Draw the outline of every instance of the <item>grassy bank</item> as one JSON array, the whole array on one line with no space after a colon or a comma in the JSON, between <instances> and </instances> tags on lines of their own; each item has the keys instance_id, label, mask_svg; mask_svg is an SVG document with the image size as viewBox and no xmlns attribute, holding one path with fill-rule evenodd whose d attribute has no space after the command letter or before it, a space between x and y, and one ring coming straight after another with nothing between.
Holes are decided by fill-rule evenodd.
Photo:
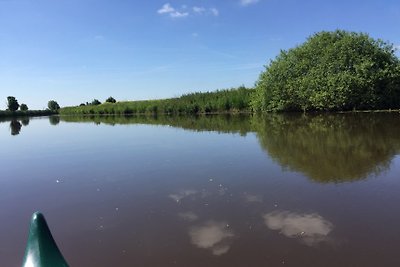
<instances>
[{"instance_id":1,"label":"grassy bank","mask_svg":"<svg viewBox=\"0 0 400 267\"><path fill-rule=\"evenodd\" d=\"M105 103L98 105L86 105L71 107L67 107L60 109L59 113L63 115L84 114L95 114L99 115L108 114L123 114L127 115L134 114L192 114L215 113L223 113L246 112L250 112L250 97L254 90L243 87L236 88L238 89L221 90L215 92L195 93L187 94L177 98L164 99L158 100L131 101L112 103Z\"/></svg>"},{"instance_id":2,"label":"grassy bank","mask_svg":"<svg viewBox=\"0 0 400 267\"><path fill-rule=\"evenodd\" d=\"M32 117L37 116L47 116L56 114L56 112L49 110L37 110L19 111L6 111L0 110L0 117L4 118L23 117L28 116Z\"/></svg>"}]
</instances>

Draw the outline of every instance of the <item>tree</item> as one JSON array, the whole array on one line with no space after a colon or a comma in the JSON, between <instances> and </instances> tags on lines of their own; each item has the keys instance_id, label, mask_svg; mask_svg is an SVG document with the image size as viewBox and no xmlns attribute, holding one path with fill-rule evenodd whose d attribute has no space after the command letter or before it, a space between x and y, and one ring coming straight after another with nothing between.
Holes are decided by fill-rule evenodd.
<instances>
[{"instance_id":1,"label":"tree","mask_svg":"<svg viewBox=\"0 0 400 267\"><path fill-rule=\"evenodd\" d=\"M116 100L112 97L111 96L105 100L107 101L105 102L112 103L116 103Z\"/></svg>"},{"instance_id":2,"label":"tree","mask_svg":"<svg viewBox=\"0 0 400 267\"><path fill-rule=\"evenodd\" d=\"M48 103L48 107L50 110L55 112L59 110L60 108L59 104L55 101L54 100L50 100Z\"/></svg>"},{"instance_id":3,"label":"tree","mask_svg":"<svg viewBox=\"0 0 400 267\"><path fill-rule=\"evenodd\" d=\"M21 111L27 111L28 110L28 106L25 104L21 104L19 108L20 108Z\"/></svg>"},{"instance_id":4,"label":"tree","mask_svg":"<svg viewBox=\"0 0 400 267\"><path fill-rule=\"evenodd\" d=\"M384 109L400 107L400 64L392 45L379 40L372 39L366 34L338 30L331 32L321 32L312 36L303 44L287 51L282 51L269 65L261 75L256 85L256 91L252 99L252 108L257 111L301 111L314 110L319 111L365 109Z\"/></svg>"},{"instance_id":5,"label":"tree","mask_svg":"<svg viewBox=\"0 0 400 267\"><path fill-rule=\"evenodd\" d=\"M15 97L12 96L8 96L7 98L7 102L8 110L13 111L13 112L17 110L18 110L19 106L19 104Z\"/></svg>"},{"instance_id":6,"label":"tree","mask_svg":"<svg viewBox=\"0 0 400 267\"><path fill-rule=\"evenodd\" d=\"M101 103L99 100L95 99L91 102L91 105L100 105Z\"/></svg>"}]
</instances>

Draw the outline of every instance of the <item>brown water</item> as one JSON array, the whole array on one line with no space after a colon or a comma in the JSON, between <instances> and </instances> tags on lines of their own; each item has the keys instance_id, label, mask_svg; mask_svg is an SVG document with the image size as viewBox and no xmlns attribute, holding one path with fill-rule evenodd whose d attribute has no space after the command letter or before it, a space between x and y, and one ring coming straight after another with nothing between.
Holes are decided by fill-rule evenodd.
<instances>
[{"instance_id":1,"label":"brown water","mask_svg":"<svg viewBox=\"0 0 400 267\"><path fill-rule=\"evenodd\" d=\"M106 117L73 117L4 121L0 122L0 219L0 266L21 266L31 213L39 209L44 213L60 249L71 266L220 266L400 266L399 250L400 238L400 113L379 114L318 115L271 115L265 118L238 116L219 116L192 118Z\"/></svg>"}]
</instances>

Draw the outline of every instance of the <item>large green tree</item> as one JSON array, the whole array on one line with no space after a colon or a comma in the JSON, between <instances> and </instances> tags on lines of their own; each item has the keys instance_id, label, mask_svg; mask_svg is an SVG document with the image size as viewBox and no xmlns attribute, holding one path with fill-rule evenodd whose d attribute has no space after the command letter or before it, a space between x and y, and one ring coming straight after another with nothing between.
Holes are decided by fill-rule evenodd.
<instances>
[{"instance_id":1,"label":"large green tree","mask_svg":"<svg viewBox=\"0 0 400 267\"><path fill-rule=\"evenodd\" d=\"M265 71L260 75L252 101L252 108L257 111L302 111L315 110L319 111L336 110L352 110L400 108L400 64L392 45L382 41L373 39L366 34L338 30L331 32L321 32L312 36L303 44L287 51L283 51L267 66Z\"/></svg>"}]
</instances>

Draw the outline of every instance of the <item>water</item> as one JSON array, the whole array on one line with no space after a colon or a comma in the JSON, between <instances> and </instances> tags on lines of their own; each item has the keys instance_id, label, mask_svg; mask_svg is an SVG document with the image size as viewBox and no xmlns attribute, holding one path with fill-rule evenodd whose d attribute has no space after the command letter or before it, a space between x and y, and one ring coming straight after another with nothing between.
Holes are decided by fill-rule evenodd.
<instances>
[{"instance_id":1,"label":"water","mask_svg":"<svg viewBox=\"0 0 400 267\"><path fill-rule=\"evenodd\" d=\"M37 209L44 213L60 249L71 266L325 266L400 266L398 247L400 240L400 177L400 113L377 113L373 114L312 115L270 115L263 118L255 116L226 116L165 118L135 117L58 117L5 121L0 122L0 217L0 266L20 266L26 242L30 217Z\"/></svg>"}]
</instances>

